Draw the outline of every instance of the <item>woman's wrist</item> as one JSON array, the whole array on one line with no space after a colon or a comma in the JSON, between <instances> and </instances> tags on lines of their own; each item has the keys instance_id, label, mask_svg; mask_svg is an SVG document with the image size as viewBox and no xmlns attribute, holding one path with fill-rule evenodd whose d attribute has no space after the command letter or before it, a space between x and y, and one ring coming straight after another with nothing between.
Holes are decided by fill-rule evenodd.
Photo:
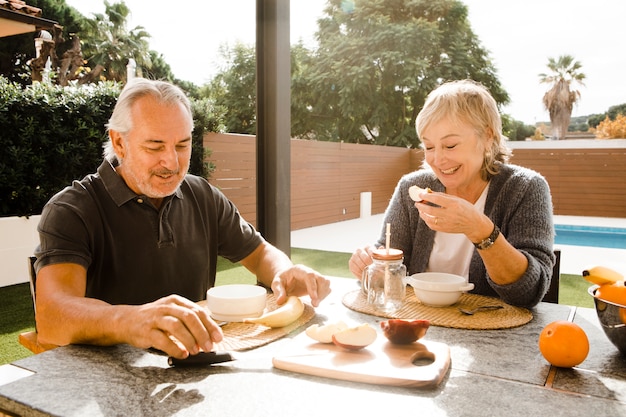
<instances>
[{"instance_id":1,"label":"woman's wrist","mask_svg":"<svg viewBox=\"0 0 626 417\"><path fill-rule=\"evenodd\" d=\"M479 250L484 250L488 249L493 246L495 242L500 234L500 230L497 225L494 224L493 230L492 231L490 235L486 238L477 243L474 243L474 246Z\"/></svg>"},{"instance_id":2,"label":"woman's wrist","mask_svg":"<svg viewBox=\"0 0 626 417\"><path fill-rule=\"evenodd\" d=\"M468 239L475 245L480 243L491 235L494 230L495 224L486 215L482 221L477 222L477 227L473 228L472 233L467 235Z\"/></svg>"}]
</instances>

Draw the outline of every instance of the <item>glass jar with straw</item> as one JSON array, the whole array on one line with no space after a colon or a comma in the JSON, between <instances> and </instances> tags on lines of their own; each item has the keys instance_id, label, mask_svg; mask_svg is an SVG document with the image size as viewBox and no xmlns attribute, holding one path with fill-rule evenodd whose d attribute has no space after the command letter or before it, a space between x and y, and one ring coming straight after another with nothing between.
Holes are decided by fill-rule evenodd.
<instances>
[{"instance_id":1,"label":"glass jar with straw","mask_svg":"<svg viewBox=\"0 0 626 417\"><path fill-rule=\"evenodd\" d=\"M373 263L364 270L362 280L363 287L367 298L367 303L371 305L379 311L385 313L392 313L401 308L404 300L405 290L406 267L403 263L403 253L401 250L390 248L390 225L388 222L386 230L386 247L372 251Z\"/></svg>"}]
</instances>

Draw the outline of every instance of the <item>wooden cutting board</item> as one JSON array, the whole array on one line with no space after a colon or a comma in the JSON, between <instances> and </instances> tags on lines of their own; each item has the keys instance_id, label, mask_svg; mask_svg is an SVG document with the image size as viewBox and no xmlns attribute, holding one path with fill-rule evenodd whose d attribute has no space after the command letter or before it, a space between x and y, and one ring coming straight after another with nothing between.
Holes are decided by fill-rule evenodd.
<instances>
[{"instance_id":1,"label":"wooden cutting board","mask_svg":"<svg viewBox=\"0 0 626 417\"><path fill-rule=\"evenodd\" d=\"M392 345L381 333L372 345L357 351L350 351L331 344L317 343L303 332L294 338L292 343L273 358L273 364L276 368L289 371L328 378L373 384L423 388L436 386L442 381L450 365L450 347L443 343L421 340L408 345Z\"/></svg>"}]
</instances>

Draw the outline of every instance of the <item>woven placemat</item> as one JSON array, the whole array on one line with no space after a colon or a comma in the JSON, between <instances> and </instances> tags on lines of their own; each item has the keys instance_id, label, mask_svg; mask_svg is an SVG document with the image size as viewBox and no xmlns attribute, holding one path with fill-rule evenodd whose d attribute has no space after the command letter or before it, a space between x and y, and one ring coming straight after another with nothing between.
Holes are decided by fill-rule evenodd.
<instances>
[{"instance_id":1,"label":"woven placemat","mask_svg":"<svg viewBox=\"0 0 626 417\"><path fill-rule=\"evenodd\" d=\"M402 308L394 313L386 314L376 310L366 302L366 298L361 290L350 291L343 298L343 304L352 310L380 317L410 319L424 319L429 320L431 325L437 326L463 329L484 330L503 329L517 327L525 324L532 320L533 316L528 309L512 306L497 298L473 294L464 293L456 304L448 307L431 307L423 304L416 298L412 289L408 288ZM501 305L502 309L481 311L471 315L466 315L460 312L458 308L472 309L484 305Z\"/></svg>"},{"instance_id":2,"label":"woven placemat","mask_svg":"<svg viewBox=\"0 0 626 417\"><path fill-rule=\"evenodd\" d=\"M270 328L262 325L237 322L232 322L228 323L222 327L224 338L221 342L215 345L215 350L236 351L241 351L258 347L269 343L283 337L292 331L309 322L315 315L315 310L309 304L304 303L304 312L296 321L287 326L279 328ZM269 312L278 308L274 295L268 292L266 308ZM206 305L206 301L197 303L201 305Z\"/></svg>"}]
</instances>

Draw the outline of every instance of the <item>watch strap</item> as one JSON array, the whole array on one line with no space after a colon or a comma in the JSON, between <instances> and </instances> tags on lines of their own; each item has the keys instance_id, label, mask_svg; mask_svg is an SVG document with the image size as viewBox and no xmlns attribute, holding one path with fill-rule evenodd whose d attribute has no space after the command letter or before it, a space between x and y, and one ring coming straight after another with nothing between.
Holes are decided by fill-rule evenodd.
<instances>
[{"instance_id":1,"label":"watch strap","mask_svg":"<svg viewBox=\"0 0 626 417\"><path fill-rule=\"evenodd\" d=\"M497 225L494 224L494 228L491 234L485 239L478 243L474 243L475 247L480 250L484 250L490 248L495 242L500 233L500 230Z\"/></svg>"}]
</instances>

